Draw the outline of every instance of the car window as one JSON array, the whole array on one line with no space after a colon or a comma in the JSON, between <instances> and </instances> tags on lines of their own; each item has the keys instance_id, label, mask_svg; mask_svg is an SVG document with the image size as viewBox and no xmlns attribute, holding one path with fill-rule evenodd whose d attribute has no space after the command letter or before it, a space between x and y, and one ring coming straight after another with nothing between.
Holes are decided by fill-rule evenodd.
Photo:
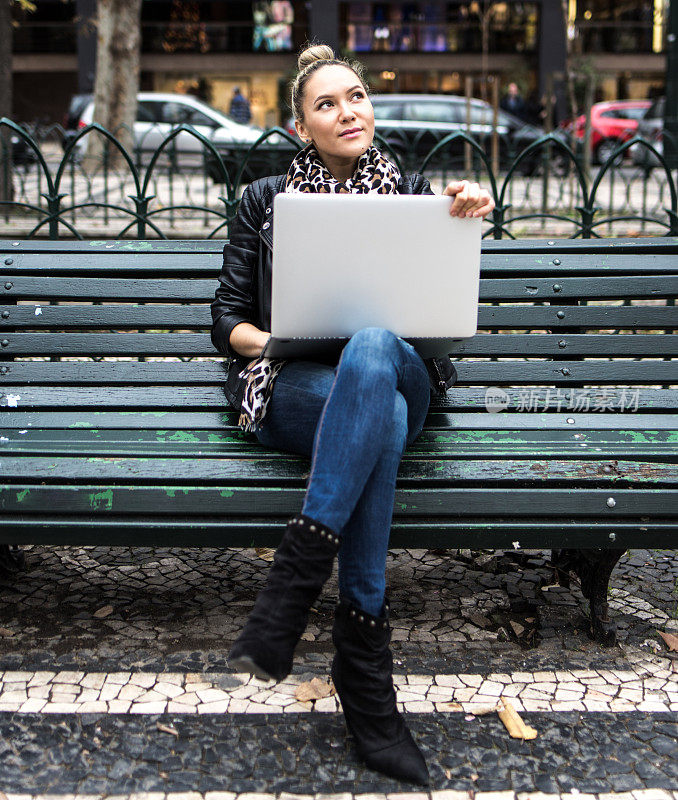
<instances>
[{"instance_id":1,"label":"car window","mask_svg":"<svg viewBox=\"0 0 678 800\"><path fill-rule=\"evenodd\" d=\"M664 98L662 97L654 101L652 105L648 110L644 118L645 119L654 119L663 118L664 114Z\"/></svg>"},{"instance_id":2,"label":"car window","mask_svg":"<svg viewBox=\"0 0 678 800\"><path fill-rule=\"evenodd\" d=\"M193 107L177 102L171 101L162 104L161 121L176 125L180 124L201 125L213 125L213 121L209 117Z\"/></svg>"},{"instance_id":3,"label":"car window","mask_svg":"<svg viewBox=\"0 0 678 800\"><path fill-rule=\"evenodd\" d=\"M374 114L375 120L399 120L403 119L403 108L401 103L392 103L374 103Z\"/></svg>"},{"instance_id":4,"label":"car window","mask_svg":"<svg viewBox=\"0 0 678 800\"><path fill-rule=\"evenodd\" d=\"M144 111L138 111L137 118L139 121L158 122L163 120L162 114L164 103L156 100L145 100L139 102L138 107ZM143 120L141 116L142 112L144 115Z\"/></svg>"},{"instance_id":5,"label":"car window","mask_svg":"<svg viewBox=\"0 0 678 800\"><path fill-rule=\"evenodd\" d=\"M143 122L152 123L156 121L153 108L148 102L139 102L137 108L137 112L136 121Z\"/></svg>"},{"instance_id":6,"label":"car window","mask_svg":"<svg viewBox=\"0 0 678 800\"><path fill-rule=\"evenodd\" d=\"M645 107L630 107L625 110L625 118L636 120L640 120L645 115L646 109Z\"/></svg>"},{"instance_id":7,"label":"car window","mask_svg":"<svg viewBox=\"0 0 678 800\"><path fill-rule=\"evenodd\" d=\"M406 119L421 121L445 123L457 123L461 121L461 117L458 104L447 103L443 102L413 102L406 105Z\"/></svg>"},{"instance_id":8,"label":"car window","mask_svg":"<svg viewBox=\"0 0 678 800\"><path fill-rule=\"evenodd\" d=\"M186 114L185 123L192 125L201 125L214 127L215 123L213 119L197 109L190 108L186 108Z\"/></svg>"}]
</instances>

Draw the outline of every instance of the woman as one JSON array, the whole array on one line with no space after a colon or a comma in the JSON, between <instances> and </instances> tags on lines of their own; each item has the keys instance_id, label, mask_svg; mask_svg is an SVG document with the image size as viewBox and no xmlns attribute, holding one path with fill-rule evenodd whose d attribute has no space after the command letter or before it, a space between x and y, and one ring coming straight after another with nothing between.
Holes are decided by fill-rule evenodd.
<instances>
[{"instance_id":1,"label":"woman","mask_svg":"<svg viewBox=\"0 0 678 800\"><path fill-rule=\"evenodd\" d=\"M432 194L429 183L419 175L401 176L397 168L373 146L374 114L360 66L337 60L329 46L308 47L299 57L299 71L291 91L297 132L307 146L298 153L286 174L257 181L246 188L224 255L224 264L212 309L212 340L219 351L234 358L228 374L226 390L230 402L241 411L240 427L253 432L262 445L313 457L302 511L289 521L264 587L244 628L229 654L229 666L264 679L282 680L291 670L294 650L306 625L309 610L330 575L338 553L339 595L332 636L336 651L331 671L349 729L366 764L388 775L427 784L428 772L424 759L396 707L385 582L385 568L398 466L406 444L412 444L423 428L432 389L443 394L457 375L449 358L423 361L412 346L388 330L365 327L349 339L339 359L282 361L259 358L270 331L272 203L279 191ZM495 207L488 193L465 180L448 184L452 215L484 217ZM345 246L348 258L354 245L348 230L345 243L328 242L328 247Z\"/></svg>"}]
</instances>

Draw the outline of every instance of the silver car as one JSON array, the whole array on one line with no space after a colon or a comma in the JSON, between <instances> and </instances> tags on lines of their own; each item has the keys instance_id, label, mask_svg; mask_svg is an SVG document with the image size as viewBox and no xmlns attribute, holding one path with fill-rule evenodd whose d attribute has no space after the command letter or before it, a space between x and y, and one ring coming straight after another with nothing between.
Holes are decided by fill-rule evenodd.
<instances>
[{"instance_id":1,"label":"silver car","mask_svg":"<svg viewBox=\"0 0 678 800\"><path fill-rule=\"evenodd\" d=\"M648 142L663 156L663 137L664 117L665 97L660 97L654 101L638 124L636 135ZM646 147L637 143L630 147L631 156L634 164L644 167L652 167L659 166L661 161Z\"/></svg>"},{"instance_id":2,"label":"silver car","mask_svg":"<svg viewBox=\"0 0 678 800\"><path fill-rule=\"evenodd\" d=\"M142 163L147 163L172 131L181 124L188 124L214 144L232 177L251 146L259 139L264 130L255 126L237 123L226 115L191 95L153 92L140 92L137 96L137 116L134 126L134 144ZM216 160L199 139L183 130L164 149L164 162L175 157L178 167L206 167L211 178L219 183L224 178ZM271 173L278 160L287 167L296 148L277 134L272 134L258 149L247 165L243 181ZM82 111L78 125L80 129L92 123L95 102L91 99ZM84 154L86 143L82 138L76 146L80 155Z\"/></svg>"}]
</instances>

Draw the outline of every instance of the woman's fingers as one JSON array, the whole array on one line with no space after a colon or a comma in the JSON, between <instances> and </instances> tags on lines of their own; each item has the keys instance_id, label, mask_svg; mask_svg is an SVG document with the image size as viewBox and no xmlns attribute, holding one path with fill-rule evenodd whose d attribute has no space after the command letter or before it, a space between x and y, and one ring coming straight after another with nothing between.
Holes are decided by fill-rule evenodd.
<instances>
[{"instance_id":1,"label":"woman's fingers","mask_svg":"<svg viewBox=\"0 0 678 800\"><path fill-rule=\"evenodd\" d=\"M450 209L451 216L465 217L484 217L492 211L495 205L488 191L480 188L479 184L464 180L450 182L442 194L455 197Z\"/></svg>"}]
</instances>

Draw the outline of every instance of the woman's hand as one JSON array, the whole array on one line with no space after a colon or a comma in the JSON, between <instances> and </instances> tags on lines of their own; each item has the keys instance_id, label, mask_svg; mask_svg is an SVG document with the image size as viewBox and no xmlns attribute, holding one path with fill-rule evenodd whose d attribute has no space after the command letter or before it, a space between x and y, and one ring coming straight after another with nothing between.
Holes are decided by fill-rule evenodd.
<instances>
[{"instance_id":1,"label":"woman's hand","mask_svg":"<svg viewBox=\"0 0 678 800\"><path fill-rule=\"evenodd\" d=\"M488 191L480 188L479 184L465 180L451 181L442 193L455 198L450 210L451 216L484 218L494 209L495 204Z\"/></svg>"}]
</instances>

